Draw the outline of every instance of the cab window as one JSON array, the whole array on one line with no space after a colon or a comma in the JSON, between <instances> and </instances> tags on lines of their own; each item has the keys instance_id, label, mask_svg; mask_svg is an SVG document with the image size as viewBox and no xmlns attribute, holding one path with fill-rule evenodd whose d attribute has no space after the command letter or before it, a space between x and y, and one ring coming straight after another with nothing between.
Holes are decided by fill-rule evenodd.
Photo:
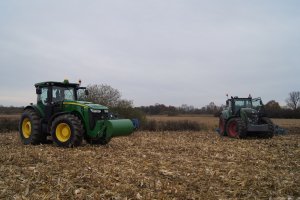
<instances>
[{"instance_id":1,"label":"cab window","mask_svg":"<svg viewBox=\"0 0 300 200\"><path fill-rule=\"evenodd\" d=\"M40 93L37 97L37 101L40 102L42 102L45 106L48 102L48 88L46 87L42 88L41 89L41 95Z\"/></svg>"},{"instance_id":2,"label":"cab window","mask_svg":"<svg viewBox=\"0 0 300 200\"><path fill-rule=\"evenodd\" d=\"M75 100L75 95L74 88L70 87L70 88L54 86L52 89L52 98L53 102L57 102L65 100Z\"/></svg>"}]
</instances>

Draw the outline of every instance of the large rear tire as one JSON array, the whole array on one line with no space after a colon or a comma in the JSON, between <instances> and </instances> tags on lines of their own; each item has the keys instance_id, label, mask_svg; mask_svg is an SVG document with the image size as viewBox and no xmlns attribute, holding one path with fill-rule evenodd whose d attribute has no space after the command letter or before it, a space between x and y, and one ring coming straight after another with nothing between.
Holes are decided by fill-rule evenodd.
<instances>
[{"instance_id":1,"label":"large rear tire","mask_svg":"<svg viewBox=\"0 0 300 200\"><path fill-rule=\"evenodd\" d=\"M228 121L226 125L226 132L229 137L236 138L245 138L247 134L247 131L245 122L240 118L233 118L229 120Z\"/></svg>"},{"instance_id":2,"label":"large rear tire","mask_svg":"<svg viewBox=\"0 0 300 200\"><path fill-rule=\"evenodd\" d=\"M74 115L70 114L65 114L60 116L59 116L53 120L51 128L51 134L54 144L55 142L58 146L65 147L74 147L79 146L81 145L84 133L84 129L80 119Z\"/></svg>"},{"instance_id":3,"label":"large rear tire","mask_svg":"<svg viewBox=\"0 0 300 200\"><path fill-rule=\"evenodd\" d=\"M22 142L22 143L26 145L31 144L35 145L43 143L46 139L46 136L43 134L42 133L41 129L40 118L38 114L32 109L26 109L22 115L21 118L19 125L19 135Z\"/></svg>"},{"instance_id":4,"label":"large rear tire","mask_svg":"<svg viewBox=\"0 0 300 200\"><path fill-rule=\"evenodd\" d=\"M264 137L268 138L272 138L274 135L274 131L275 131L273 122L271 121L272 120L266 117L262 117L261 119L261 123L266 124L268 124L268 133L267 131L264 135Z\"/></svg>"}]
</instances>

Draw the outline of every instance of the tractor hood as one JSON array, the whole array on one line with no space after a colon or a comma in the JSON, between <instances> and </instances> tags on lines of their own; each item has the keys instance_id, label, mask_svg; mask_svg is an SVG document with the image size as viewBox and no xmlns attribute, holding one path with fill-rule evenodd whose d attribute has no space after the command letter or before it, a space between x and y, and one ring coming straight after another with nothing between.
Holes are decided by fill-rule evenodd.
<instances>
[{"instance_id":1,"label":"tractor hood","mask_svg":"<svg viewBox=\"0 0 300 200\"><path fill-rule=\"evenodd\" d=\"M257 123L258 121L258 114L257 110L250 108L241 108L241 117L251 123Z\"/></svg>"},{"instance_id":2,"label":"tractor hood","mask_svg":"<svg viewBox=\"0 0 300 200\"><path fill-rule=\"evenodd\" d=\"M92 102L82 101L64 101L63 104L66 105L75 105L80 106L87 107L91 109L99 109L103 110L108 109L108 107L98 104L93 104Z\"/></svg>"},{"instance_id":3,"label":"tractor hood","mask_svg":"<svg viewBox=\"0 0 300 200\"><path fill-rule=\"evenodd\" d=\"M247 116L248 117L252 118L252 116L256 116L258 113L255 109L249 108L241 108L241 114L243 114Z\"/></svg>"},{"instance_id":4,"label":"tractor hood","mask_svg":"<svg viewBox=\"0 0 300 200\"><path fill-rule=\"evenodd\" d=\"M258 112L254 109L250 108L241 108L241 111L246 113L249 114L254 114Z\"/></svg>"}]
</instances>

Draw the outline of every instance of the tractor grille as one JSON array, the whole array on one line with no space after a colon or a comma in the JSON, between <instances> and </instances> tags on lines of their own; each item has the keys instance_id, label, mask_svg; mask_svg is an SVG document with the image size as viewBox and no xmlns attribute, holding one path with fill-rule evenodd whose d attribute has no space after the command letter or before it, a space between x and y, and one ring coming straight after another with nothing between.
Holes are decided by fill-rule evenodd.
<instances>
[{"instance_id":1,"label":"tractor grille","mask_svg":"<svg viewBox=\"0 0 300 200\"><path fill-rule=\"evenodd\" d=\"M248 118L248 122L251 124L258 124L258 120L259 118L257 113L247 113Z\"/></svg>"},{"instance_id":2,"label":"tractor grille","mask_svg":"<svg viewBox=\"0 0 300 200\"><path fill-rule=\"evenodd\" d=\"M101 110L101 113L94 113L90 111L89 112L89 124L91 129L94 129L96 122L96 121L101 120L109 119L108 118L108 113L105 113L104 110Z\"/></svg>"}]
</instances>

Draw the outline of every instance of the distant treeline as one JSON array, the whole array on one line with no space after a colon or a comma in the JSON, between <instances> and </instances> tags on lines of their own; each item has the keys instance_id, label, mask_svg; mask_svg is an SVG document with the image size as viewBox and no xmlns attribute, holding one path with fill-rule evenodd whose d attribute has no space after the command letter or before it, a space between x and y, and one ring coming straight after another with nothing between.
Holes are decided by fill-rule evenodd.
<instances>
[{"instance_id":1,"label":"distant treeline","mask_svg":"<svg viewBox=\"0 0 300 200\"><path fill-rule=\"evenodd\" d=\"M185 104L179 107L171 106L167 106L163 104L158 104L147 106L135 107L145 113L147 115L165 115L174 116L182 114L208 114L213 115L216 117L218 117L220 113L223 109L225 105L217 106L212 102L208 104L208 105L201 108L196 108L192 106L189 106ZM295 109L287 108L283 108L279 106L278 102L277 102L273 100L267 103L264 108L266 112L267 115L272 118L293 118L300 119L300 108Z\"/></svg>"},{"instance_id":2,"label":"distant treeline","mask_svg":"<svg viewBox=\"0 0 300 200\"><path fill-rule=\"evenodd\" d=\"M300 107L295 106L294 108L290 107L284 107L284 108L279 105L279 103L274 100L272 100L267 103L266 103L264 107L266 112L269 117L274 118L291 118L300 119Z\"/></svg>"},{"instance_id":3,"label":"distant treeline","mask_svg":"<svg viewBox=\"0 0 300 200\"><path fill-rule=\"evenodd\" d=\"M274 110L275 109L270 109L266 108L266 112L268 117L273 118L283 118L290 119L288 118L293 119L300 119L300 108L299 108L295 110L294 110L287 108L282 108Z\"/></svg>"},{"instance_id":4,"label":"distant treeline","mask_svg":"<svg viewBox=\"0 0 300 200\"><path fill-rule=\"evenodd\" d=\"M223 108L225 106L216 106L213 101L207 105L201 108L196 108L193 106L188 105L184 104L179 107L171 106L167 106L163 104L158 104L147 106L135 107L139 109L147 115L166 115L173 116L183 114L203 114L218 115Z\"/></svg>"}]
</instances>

